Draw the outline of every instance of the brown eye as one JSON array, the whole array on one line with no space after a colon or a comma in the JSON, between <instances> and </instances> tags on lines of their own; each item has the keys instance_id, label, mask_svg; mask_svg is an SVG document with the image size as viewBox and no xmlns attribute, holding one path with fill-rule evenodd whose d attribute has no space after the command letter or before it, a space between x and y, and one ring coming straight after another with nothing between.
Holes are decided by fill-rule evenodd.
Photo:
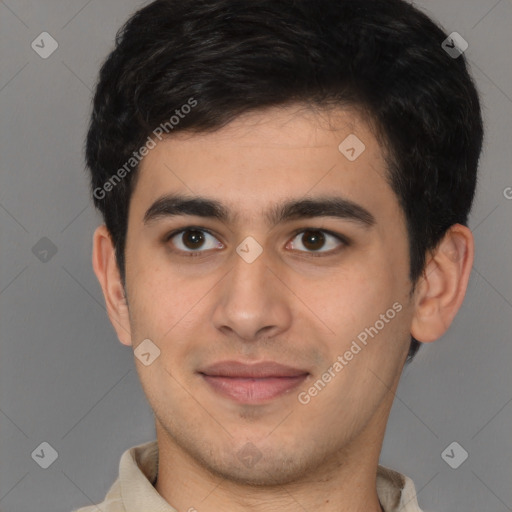
<instances>
[{"instance_id":1,"label":"brown eye","mask_svg":"<svg viewBox=\"0 0 512 512\"><path fill-rule=\"evenodd\" d=\"M304 246L311 251L315 251L319 249L324 245L325 241L325 237L322 232L318 231L308 231L303 232L301 240Z\"/></svg>"},{"instance_id":2,"label":"brown eye","mask_svg":"<svg viewBox=\"0 0 512 512\"><path fill-rule=\"evenodd\" d=\"M330 234L328 231L316 229L307 229L298 232L291 242L291 248L299 251L316 255L315 253L322 255L327 255L334 252L340 247L349 245L342 235Z\"/></svg>"},{"instance_id":3,"label":"brown eye","mask_svg":"<svg viewBox=\"0 0 512 512\"><path fill-rule=\"evenodd\" d=\"M206 230L194 228L188 228L186 229L182 229L168 236L167 241L176 248L176 252L181 252L188 256L193 255L198 255L212 249L219 249L223 248L223 244L214 236Z\"/></svg>"},{"instance_id":4,"label":"brown eye","mask_svg":"<svg viewBox=\"0 0 512 512\"><path fill-rule=\"evenodd\" d=\"M205 239L204 235L201 231L195 230L190 230L182 233L181 238L184 246L190 249L196 249L201 247Z\"/></svg>"}]
</instances>

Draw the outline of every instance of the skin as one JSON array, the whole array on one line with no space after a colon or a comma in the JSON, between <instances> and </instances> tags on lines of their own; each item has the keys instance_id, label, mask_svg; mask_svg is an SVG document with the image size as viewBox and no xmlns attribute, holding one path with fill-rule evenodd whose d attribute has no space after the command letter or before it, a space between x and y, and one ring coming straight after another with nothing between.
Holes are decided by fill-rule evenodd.
<instances>
[{"instance_id":1,"label":"skin","mask_svg":"<svg viewBox=\"0 0 512 512\"><path fill-rule=\"evenodd\" d=\"M130 205L126 249L126 298L108 231L101 225L94 234L93 265L104 293L108 313L121 342L134 348L148 337L162 352L149 367L134 359L144 391L153 410L160 453L157 491L178 510L219 511L380 511L376 489L376 470L388 416L412 335L422 342L434 341L447 330L463 300L473 260L473 237L467 227L455 224L428 258L424 273L411 295L407 235L404 216L394 193L386 181L385 153L365 120L354 110L334 110L322 113L293 105L244 115L214 133L178 133L160 143L144 158ZM310 372L302 386L265 404L240 404L214 393L197 372L199 368L225 359L248 361L272 360ZM377 220L370 228L350 219L327 217L305 218L269 225L264 215L269 206L290 199L314 198L340 194L368 210ZM238 216L232 223L194 216L163 216L144 224L145 211L163 194L174 193L217 199ZM306 405L298 402L297 393L308 390L366 328L373 325L397 301L403 308ZM165 234L191 226L210 230L200 257L189 257L182 234L166 241ZM348 246L329 236L318 246L319 258L305 240L303 231L328 229L349 239ZM352 132L367 146L364 152L351 163L337 147ZM261 245L263 253L250 265L237 254L236 247L249 235ZM250 441L261 458L249 468L237 454Z\"/></svg>"}]
</instances>

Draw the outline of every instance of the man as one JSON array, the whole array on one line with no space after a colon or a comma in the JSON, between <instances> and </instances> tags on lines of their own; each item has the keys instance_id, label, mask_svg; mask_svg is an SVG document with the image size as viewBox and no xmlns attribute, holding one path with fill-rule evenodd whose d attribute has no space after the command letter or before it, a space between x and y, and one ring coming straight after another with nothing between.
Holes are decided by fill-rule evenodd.
<instances>
[{"instance_id":1,"label":"man","mask_svg":"<svg viewBox=\"0 0 512 512\"><path fill-rule=\"evenodd\" d=\"M101 69L86 146L94 200L106 220L94 234L93 265L105 297L108 314L122 344L133 347L138 375L155 416L157 440L129 449L122 456L119 476L101 505L79 509L83 512L257 511L420 511L411 479L378 465L386 424L402 369L421 343L434 341L446 332L463 301L473 260L473 237L466 225L473 198L482 139L482 123L478 96L458 46L440 28L415 8L400 0L188 0L157 0L136 13L117 35L116 46Z\"/></svg>"}]
</instances>

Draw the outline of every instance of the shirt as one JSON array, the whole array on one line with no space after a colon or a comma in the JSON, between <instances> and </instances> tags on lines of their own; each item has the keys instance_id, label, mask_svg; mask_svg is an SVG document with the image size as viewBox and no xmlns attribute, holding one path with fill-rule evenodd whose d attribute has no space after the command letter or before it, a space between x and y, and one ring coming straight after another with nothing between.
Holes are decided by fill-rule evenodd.
<instances>
[{"instance_id":1,"label":"shirt","mask_svg":"<svg viewBox=\"0 0 512 512\"><path fill-rule=\"evenodd\" d=\"M119 466L119 477L111 487L102 503L75 510L74 512L179 512L158 493L154 487L156 481L158 466L158 446L156 440L127 449L122 455ZM379 465L377 471L377 477L376 484L378 497L385 512L421 512L417 502L415 487L411 479L395 471Z\"/></svg>"}]
</instances>

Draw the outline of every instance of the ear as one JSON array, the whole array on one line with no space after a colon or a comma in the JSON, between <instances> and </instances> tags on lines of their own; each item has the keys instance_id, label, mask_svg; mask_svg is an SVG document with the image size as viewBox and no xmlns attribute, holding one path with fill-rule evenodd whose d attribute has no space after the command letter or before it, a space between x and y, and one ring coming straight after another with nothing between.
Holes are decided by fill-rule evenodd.
<instances>
[{"instance_id":1,"label":"ear","mask_svg":"<svg viewBox=\"0 0 512 512\"><path fill-rule=\"evenodd\" d=\"M460 307L464 298L472 268L474 256L474 242L472 232L465 226L454 224L447 232L433 253L429 254L424 272L417 285L415 292L415 310L412 322L411 333L414 338L422 342L430 342L439 338L447 331Z\"/></svg>"},{"instance_id":2,"label":"ear","mask_svg":"<svg viewBox=\"0 0 512 512\"><path fill-rule=\"evenodd\" d=\"M128 346L132 345L128 306L115 255L115 249L109 232L105 225L101 225L95 231L93 237L93 244L92 263L94 271L101 286L105 300L107 313L121 343Z\"/></svg>"}]
</instances>

